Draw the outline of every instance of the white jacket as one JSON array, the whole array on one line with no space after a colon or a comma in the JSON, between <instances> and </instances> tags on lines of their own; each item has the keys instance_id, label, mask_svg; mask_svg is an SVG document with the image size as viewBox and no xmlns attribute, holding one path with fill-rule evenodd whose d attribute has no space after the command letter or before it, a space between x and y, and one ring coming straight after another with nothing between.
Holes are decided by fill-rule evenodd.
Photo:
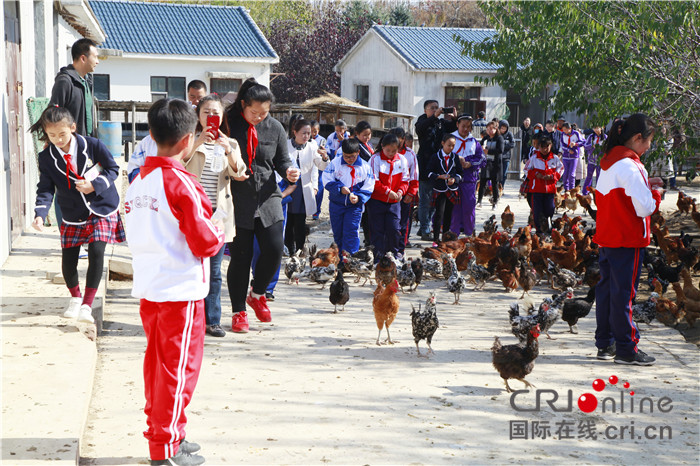
<instances>
[{"instance_id":1,"label":"white jacket","mask_svg":"<svg viewBox=\"0 0 700 466\"><path fill-rule=\"evenodd\" d=\"M288 150L290 158L295 167L299 168L301 172L300 177L306 212L309 216L317 211L314 189L318 189L319 168L323 172L327 167L329 160L324 162L320 154L318 154L318 144L314 141L308 141L302 150L297 150L292 144L291 138L288 142Z\"/></svg>"},{"instance_id":2,"label":"white jacket","mask_svg":"<svg viewBox=\"0 0 700 466\"><path fill-rule=\"evenodd\" d=\"M195 176L187 172L179 162L165 157L147 157L138 175L129 187L125 199L125 229L134 269L132 297L157 302L180 301L191 301L203 299L209 292L209 258L218 252L224 241L224 232L215 227L211 221L212 209L211 204Z\"/></svg>"}]
</instances>

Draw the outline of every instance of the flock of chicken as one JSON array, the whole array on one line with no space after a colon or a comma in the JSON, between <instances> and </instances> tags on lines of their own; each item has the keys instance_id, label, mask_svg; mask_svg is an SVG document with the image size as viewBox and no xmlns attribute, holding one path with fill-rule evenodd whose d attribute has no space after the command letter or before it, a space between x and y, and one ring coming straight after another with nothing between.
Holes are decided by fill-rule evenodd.
<instances>
[{"instance_id":1,"label":"flock of chicken","mask_svg":"<svg viewBox=\"0 0 700 466\"><path fill-rule=\"evenodd\" d=\"M313 245L291 256L285 265L285 274L290 284L304 278L324 286L331 281L329 299L336 312L350 300L350 290L344 275L355 274L355 282L376 282L373 301L373 310L379 331L376 344L393 343L388 330L399 310L399 292L414 291L425 278L444 280L448 291L454 294L454 304L459 304L460 294L468 290L479 291L491 280L500 281L507 292L522 289L521 299L543 280L555 291L551 298L545 298L537 307L529 297L510 306L509 315L512 332L518 339L519 344L502 346L497 336L492 348L492 362L511 392L507 379L517 379L530 386L523 378L531 372L538 354L538 337L542 332L550 339L549 331L559 318L567 323L571 333L578 333L576 322L589 314L595 301L595 287L599 280L598 247L592 240L596 229L580 216L570 216L566 213L554 220L551 235L536 235L528 224L512 234L514 215L508 205L501 215L501 231L494 215L484 222L482 233L461 239L447 234L443 241L422 250L420 259L396 258L389 252L375 263L372 246L352 254L338 250L335 244L319 250ZM649 323L655 318L666 325L674 326L684 318L691 327L700 316L700 290L693 285L690 269L700 269L700 251L689 243L693 240L682 231L679 237L670 235L662 214L652 215L652 230L658 251L648 248L644 262L648 277L646 282L654 291L649 299L633 306L634 321ZM430 353L432 338L438 327L435 292L431 292L424 306L411 307L412 329L418 355L422 356L418 344L426 339ZM574 212L581 206L594 219L593 198L581 195L576 188L568 192L559 192L556 206ZM681 215L689 213L700 229L700 213L696 211L695 200L679 191L678 206ZM663 296L670 284L677 295L675 302ZM574 298L574 288L588 286L585 296ZM384 327L387 334L386 341L379 341Z\"/></svg>"}]
</instances>

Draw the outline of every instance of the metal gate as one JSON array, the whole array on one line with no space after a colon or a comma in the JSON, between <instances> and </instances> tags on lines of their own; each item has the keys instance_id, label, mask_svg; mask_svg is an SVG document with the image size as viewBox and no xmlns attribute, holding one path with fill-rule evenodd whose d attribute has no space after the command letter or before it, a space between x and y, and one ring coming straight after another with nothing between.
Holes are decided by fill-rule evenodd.
<instances>
[{"instance_id":1,"label":"metal gate","mask_svg":"<svg viewBox=\"0 0 700 466\"><path fill-rule=\"evenodd\" d=\"M25 221L25 175L23 121L24 123L20 49L20 32L17 2L5 2L5 15L4 19L5 33L5 46L7 78L6 91L8 98L8 129L10 173L11 221L11 237L13 241L21 235Z\"/></svg>"}]
</instances>

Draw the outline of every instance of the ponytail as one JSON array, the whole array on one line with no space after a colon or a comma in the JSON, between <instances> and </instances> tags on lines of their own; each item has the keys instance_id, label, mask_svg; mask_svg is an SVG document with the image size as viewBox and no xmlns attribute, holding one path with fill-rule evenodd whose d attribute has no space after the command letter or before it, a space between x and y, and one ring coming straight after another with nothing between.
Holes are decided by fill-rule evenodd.
<instances>
[{"instance_id":1,"label":"ponytail","mask_svg":"<svg viewBox=\"0 0 700 466\"><path fill-rule=\"evenodd\" d=\"M69 126L76 122L75 121L71 113L66 108L55 105L49 105L42 113L38 120L29 128L29 132L34 132L39 140L46 143L49 142L48 136L46 134L44 128L46 124L54 124L65 120L65 123Z\"/></svg>"},{"instance_id":2,"label":"ponytail","mask_svg":"<svg viewBox=\"0 0 700 466\"><path fill-rule=\"evenodd\" d=\"M656 127L655 123L647 115L640 113L636 113L625 119L619 119L613 123L605 141L603 150L605 155L615 147L625 145L627 141L637 134L641 134L642 138L646 139L655 133Z\"/></svg>"},{"instance_id":3,"label":"ponytail","mask_svg":"<svg viewBox=\"0 0 700 466\"><path fill-rule=\"evenodd\" d=\"M268 87L258 83L254 78L249 78L240 87L235 100L231 108L231 112L235 115L240 114L243 110L243 101L248 106L252 104L253 101L262 103L269 102L274 103L274 96Z\"/></svg>"},{"instance_id":4,"label":"ponytail","mask_svg":"<svg viewBox=\"0 0 700 466\"><path fill-rule=\"evenodd\" d=\"M395 134L387 133L381 139L378 144L375 154L382 152L384 146L396 144L398 146L399 142L399 138Z\"/></svg>"}]
</instances>

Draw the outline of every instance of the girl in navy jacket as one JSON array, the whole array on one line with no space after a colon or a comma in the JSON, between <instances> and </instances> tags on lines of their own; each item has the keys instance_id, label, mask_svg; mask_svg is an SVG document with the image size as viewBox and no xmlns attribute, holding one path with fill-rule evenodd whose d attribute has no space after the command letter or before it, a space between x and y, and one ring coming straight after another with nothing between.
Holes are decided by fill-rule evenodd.
<instances>
[{"instance_id":1,"label":"girl in navy jacket","mask_svg":"<svg viewBox=\"0 0 700 466\"><path fill-rule=\"evenodd\" d=\"M442 149L431 157L427 164L428 178L433 181L433 203L436 209L433 219L433 241L438 242L441 226L444 233L450 230L453 206L459 199L459 184L462 178L463 170L459 157L453 152L457 141L453 134L445 134L442 139Z\"/></svg>"},{"instance_id":2,"label":"girl in navy jacket","mask_svg":"<svg viewBox=\"0 0 700 466\"><path fill-rule=\"evenodd\" d=\"M66 284L72 296L64 317L75 318L82 322L93 323L92 306L102 273L105 247L107 243L123 242L126 237L118 210L120 201L114 182L118 176L119 168L105 145L97 139L75 134L76 124L68 109L52 105L44 111L38 121L29 130L38 133L40 140L51 143L38 155L39 178L33 227L42 232L44 222L56 192L56 200L63 214L63 220L60 226L62 253L62 271ZM81 245L88 243L88 265L85 295L81 295L77 267Z\"/></svg>"}]
</instances>

